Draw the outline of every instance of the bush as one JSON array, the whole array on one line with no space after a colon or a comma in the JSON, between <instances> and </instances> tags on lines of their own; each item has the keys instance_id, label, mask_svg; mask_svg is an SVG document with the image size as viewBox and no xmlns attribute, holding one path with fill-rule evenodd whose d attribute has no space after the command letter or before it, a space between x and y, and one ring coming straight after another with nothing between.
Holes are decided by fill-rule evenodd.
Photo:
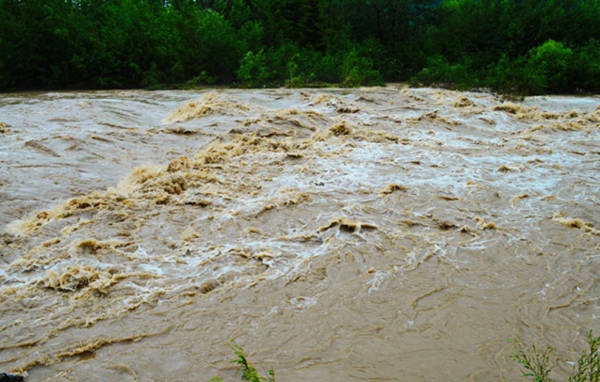
<instances>
[{"instance_id":1,"label":"bush","mask_svg":"<svg viewBox=\"0 0 600 382\"><path fill-rule=\"evenodd\" d=\"M488 68L485 74L484 85L490 88L503 93L517 93L523 91L524 87L521 74L521 69L524 65L525 58L522 57L515 60L510 60L507 56L503 54L497 63Z\"/></svg>"},{"instance_id":2,"label":"bush","mask_svg":"<svg viewBox=\"0 0 600 382\"><path fill-rule=\"evenodd\" d=\"M186 82L186 85L189 86L193 87L207 85L211 85L215 83L215 79L214 78L209 76L206 71L203 70L196 76L190 80Z\"/></svg>"},{"instance_id":3,"label":"bush","mask_svg":"<svg viewBox=\"0 0 600 382\"><path fill-rule=\"evenodd\" d=\"M263 87L268 85L271 76L267 64L267 60L262 49L255 54L251 51L248 51L241 61L239 69L237 71L237 76L244 86L253 87Z\"/></svg>"},{"instance_id":4,"label":"bush","mask_svg":"<svg viewBox=\"0 0 600 382\"><path fill-rule=\"evenodd\" d=\"M421 83L428 85L432 84L460 88L471 85L475 85L478 81L475 77L470 75L466 64L462 63L450 64L445 57L437 55L439 56L434 56L427 60L427 66L418 73L416 79Z\"/></svg>"},{"instance_id":5,"label":"bush","mask_svg":"<svg viewBox=\"0 0 600 382\"><path fill-rule=\"evenodd\" d=\"M549 376L553 366L550 360L550 355L553 349L548 345L545 350L541 352L533 345L527 350L519 349L518 353L512 356L525 370L522 375L530 378L536 382L551 382L552 380ZM594 337L591 329L587 334L588 350L582 352L578 361L574 368L573 373L568 380L570 382L600 382L600 337Z\"/></svg>"},{"instance_id":6,"label":"bush","mask_svg":"<svg viewBox=\"0 0 600 382\"><path fill-rule=\"evenodd\" d=\"M264 29L260 23L252 21L248 21L242 25L239 31L239 35L241 39L243 39L244 44L247 50L255 51L259 51L263 45L262 41L263 39Z\"/></svg>"},{"instance_id":7,"label":"bush","mask_svg":"<svg viewBox=\"0 0 600 382\"><path fill-rule=\"evenodd\" d=\"M373 63L371 59L360 55L356 49L353 49L345 55L342 64L342 76L343 80L342 84L345 86L376 85L382 84L382 77L379 71L373 68Z\"/></svg>"},{"instance_id":8,"label":"bush","mask_svg":"<svg viewBox=\"0 0 600 382\"><path fill-rule=\"evenodd\" d=\"M323 54L313 49L301 49L289 59L286 66L288 75L287 86L292 87L309 86L319 82L339 82L339 65L332 56Z\"/></svg>"},{"instance_id":9,"label":"bush","mask_svg":"<svg viewBox=\"0 0 600 382\"><path fill-rule=\"evenodd\" d=\"M231 348L236 358L233 363L237 364L239 368L239 372L241 376L242 380L246 380L252 382L275 382L275 374L273 370L268 370L266 376L261 375L247 360L247 356L244 349L240 346L236 344L234 340L232 339L229 345ZM221 378L215 376L209 379L208 382L223 382Z\"/></svg>"},{"instance_id":10,"label":"bush","mask_svg":"<svg viewBox=\"0 0 600 382\"><path fill-rule=\"evenodd\" d=\"M181 53L184 65L189 70L186 74L190 77L204 70L212 77L221 82L228 82L233 79L243 54L247 50L244 44L244 40L240 39L237 32L229 22L221 15L213 11L208 10L194 9L195 16L187 19L188 24L180 32L184 41Z\"/></svg>"},{"instance_id":11,"label":"bush","mask_svg":"<svg viewBox=\"0 0 600 382\"><path fill-rule=\"evenodd\" d=\"M563 43L554 41L550 39L539 46L530 50L527 62L524 68L523 84L528 87L528 90L534 93L559 92L563 92L569 90L569 78L568 71L573 53L571 49L565 47Z\"/></svg>"},{"instance_id":12,"label":"bush","mask_svg":"<svg viewBox=\"0 0 600 382\"><path fill-rule=\"evenodd\" d=\"M317 75L318 80L331 83L336 83L341 82L340 69L340 59L328 53L329 54L322 55L316 63L315 61L315 66L314 71Z\"/></svg>"},{"instance_id":13,"label":"bush","mask_svg":"<svg viewBox=\"0 0 600 382\"><path fill-rule=\"evenodd\" d=\"M570 78L569 82L571 86L580 91L595 92L600 92L600 42L594 39L590 39L585 45L579 48L575 49L568 72Z\"/></svg>"}]
</instances>

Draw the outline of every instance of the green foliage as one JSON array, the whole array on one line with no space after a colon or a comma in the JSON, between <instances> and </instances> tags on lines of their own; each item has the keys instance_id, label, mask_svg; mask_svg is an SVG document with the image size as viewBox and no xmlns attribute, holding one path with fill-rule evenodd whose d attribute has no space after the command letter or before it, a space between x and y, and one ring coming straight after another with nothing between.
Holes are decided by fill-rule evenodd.
<instances>
[{"instance_id":1,"label":"green foliage","mask_svg":"<svg viewBox=\"0 0 600 382\"><path fill-rule=\"evenodd\" d=\"M458 63L452 64L447 61L445 57L441 56L434 56L427 60L427 66L420 71L416 77L419 82L426 85L436 85L438 86L464 88L469 84L472 84L475 79L471 77L468 67L465 63Z\"/></svg>"},{"instance_id":2,"label":"green foliage","mask_svg":"<svg viewBox=\"0 0 600 382\"><path fill-rule=\"evenodd\" d=\"M233 338L229 344L233 352L236 357L232 362L238 365L239 369L239 373L242 380L253 382L275 382L275 374L273 370L267 370L267 376L262 375L247 361L247 356L244 349L240 346L236 344ZM211 378L206 382L223 382L221 378L215 376Z\"/></svg>"},{"instance_id":3,"label":"green foliage","mask_svg":"<svg viewBox=\"0 0 600 382\"><path fill-rule=\"evenodd\" d=\"M255 87L287 85L293 87L330 83L352 86L379 84L383 81L402 81L413 78L414 82L464 88L485 86L498 91L516 93L573 93L600 92L600 0L594 0L295 0L0 0L0 91L48 88L105 88L140 87L153 88L184 84L194 86L218 83Z\"/></svg>"},{"instance_id":4,"label":"green foliage","mask_svg":"<svg viewBox=\"0 0 600 382\"><path fill-rule=\"evenodd\" d=\"M240 29L239 34L243 39L243 45L247 47L251 51L259 51L263 45L262 41L264 33L264 29L261 24L257 22L250 21L243 24Z\"/></svg>"},{"instance_id":5,"label":"green foliage","mask_svg":"<svg viewBox=\"0 0 600 382\"><path fill-rule=\"evenodd\" d=\"M516 62L512 61L503 53L498 62L490 66L487 71L484 81L486 87L498 90L504 93L515 93L519 91L518 89L520 82L518 75L523 64L520 60Z\"/></svg>"},{"instance_id":6,"label":"green foliage","mask_svg":"<svg viewBox=\"0 0 600 382\"><path fill-rule=\"evenodd\" d=\"M550 39L545 42L541 45L531 50L524 71L524 83L530 87L531 92L540 93L544 93L549 91L556 92L567 91L569 84L569 79L568 72L573 54L572 50L564 46L564 44Z\"/></svg>"},{"instance_id":7,"label":"green foliage","mask_svg":"<svg viewBox=\"0 0 600 382\"><path fill-rule=\"evenodd\" d=\"M267 377L264 377L258 373L256 369L248 363L246 355L244 349L238 345L232 340L230 344L233 352L237 358L233 362L238 364L240 371L241 376L243 380L254 382L275 382L274 371L272 370L268 370Z\"/></svg>"},{"instance_id":8,"label":"green foliage","mask_svg":"<svg viewBox=\"0 0 600 382\"><path fill-rule=\"evenodd\" d=\"M370 58L360 55L356 49L353 49L345 55L342 64L342 69L343 85L346 86L373 85L377 85L382 83L382 77L379 71L374 69L372 60Z\"/></svg>"},{"instance_id":9,"label":"green foliage","mask_svg":"<svg viewBox=\"0 0 600 382\"><path fill-rule=\"evenodd\" d=\"M242 84L249 87L258 87L265 86L269 83L270 75L269 69L267 65L267 59L263 49L262 49L255 54L251 51L248 51L241 61L239 69L237 71L237 75Z\"/></svg>"},{"instance_id":10,"label":"green foliage","mask_svg":"<svg viewBox=\"0 0 600 382\"><path fill-rule=\"evenodd\" d=\"M591 330L587 333L588 345L588 351L582 353L575 369L575 374L569 378L569 382L596 382L600 381L600 336L594 338Z\"/></svg>"},{"instance_id":11,"label":"green foliage","mask_svg":"<svg viewBox=\"0 0 600 382\"><path fill-rule=\"evenodd\" d=\"M207 74L207 72L203 70L200 74L189 80L186 83L187 86L195 87L199 86L210 85L215 83L215 79Z\"/></svg>"},{"instance_id":12,"label":"green foliage","mask_svg":"<svg viewBox=\"0 0 600 382\"><path fill-rule=\"evenodd\" d=\"M183 42L179 47L179 54L186 69L186 77L196 75L204 70L211 76L222 82L228 82L234 79L233 74L238 66L241 58L246 50L238 38L236 31L230 23L220 14L211 10L205 10L197 8L191 8L183 18L180 33Z\"/></svg>"},{"instance_id":13,"label":"green foliage","mask_svg":"<svg viewBox=\"0 0 600 382\"><path fill-rule=\"evenodd\" d=\"M287 70L289 74L289 78L287 81L286 86L291 88L295 88L304 86L307 82L300 74L298 70L299 68L297 60L300 56L298 53L291 57L286 66Z\"/></svg>"},{"instance_id":14,"label":"green foliage","mask_svg":"<svg viewBox=\"0 0 600 382\"><path fill-rule=\"evenodd\" d=\"M574 89L578 91L600 92L600 42L594 39L590 39L585 45L575 48L568 72L571 86L570 90Z\"/></svg>"},{"instance_id":15,"label":"green foliage","mask_svg":"<svg viewBox=\"0 0 600 382\"><path fill-rule=\"evenodd\" d=\"M600 31L600 1L556 0L548 1L526 0L517 1L507 0L444 0L434 13L438 17L423 31L424 39L423 51L428 59L425 70L414 78L423 83L442 83L450 86L467 87L486 86L502 92L541 93L589 92L598 91L594 65L600 62L595 56L593 49L586 50L586 54L578 54ZM412 61L419 61L415 56Z\"/></svg>"},{"instance_id":16,"label":"green foliage","mask_svg":"<svg viewBox=\"0 0 600 382\"><path fill-rule=\"evenodd\" d=\"M530 377L536 382L548 382L552 381L549 376L553 366L550 362L550 355L553 349L549 346L542 352L538 351L535 345L533 345L527 350L520 349L518 353L512 356L525 370L523 376Z\"/></svg>"},{"instance_id":17,"label":"green foliage","mask_svg":"<svg viewBox=\"0 0 600 382\"><path fill-rule=\"evenodd\" d=\"M313 86L314 84L327 83L336 83L340 82L340 64L339 59L328 54L324 54L313 49L300 49L288 59L286 66L288 77L286 82L286 86L291 87Z\"/></svg>"},{"instance_id":18,"label":"green foliage","mask_svg":"<svg viewBox=\"0 0 600 382\"><path fill-rule=\"evenodd\" d=\"M319 56L317 60L312 63L314 64L313 71L315 73L317 73L319 82L320 81L331 83L336 83L341 82L339 57L333 55L328 53L323 55Z\"/></svg>"},{"instance_id":19,"label":"green foliage","mask_svg":"<svg viewBox=\"0 0 600 382\"><path fill-rule=\"evenodd\" d=\"M524 369L523 376L529 377L536 382L551 382L552 380L549 375L553 367L550 360L550 355L553 349L548 345L544 351L538 350L534 344L528 350L519 349L518 354L510 356L517 361ZM568 382L600 382L600 337L594 337L591 329L587 334L588 349L582 353L573 371L573 375L569 377Z\"/></svg>"}]
</instances>

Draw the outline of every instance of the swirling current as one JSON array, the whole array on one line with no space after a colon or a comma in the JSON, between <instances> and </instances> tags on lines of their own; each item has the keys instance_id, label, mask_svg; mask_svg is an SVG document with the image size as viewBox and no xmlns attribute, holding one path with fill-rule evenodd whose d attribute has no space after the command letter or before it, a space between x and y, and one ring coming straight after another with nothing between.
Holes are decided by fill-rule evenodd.
<instances>
[{"instance_id":1,"label":"swirling current","mask_svg":"<svg viewBox=\"0 0 600 382\"><path fill-rule=\"evenodd\" d=\"M558 361L552 376L564 379L583 348L587 329L600 330L600 97L531 97L515 103L492 94L409 88L392 84L381 88L166 91L115 91L0 94L0 371L26 375L28 381L205 381L215 375L234 380L236 372L227 342L232 338L247 350L249 359L262 370L275 369L278 381L512 381L521 379L519 367L510 357L518 347L513 340L552 346Z\"/></svg>"}]
</instances>

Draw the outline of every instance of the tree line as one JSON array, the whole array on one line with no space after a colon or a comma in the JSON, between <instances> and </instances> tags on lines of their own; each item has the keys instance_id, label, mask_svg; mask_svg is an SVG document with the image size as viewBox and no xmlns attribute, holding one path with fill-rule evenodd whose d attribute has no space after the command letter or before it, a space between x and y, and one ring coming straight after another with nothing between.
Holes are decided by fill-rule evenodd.
<instances>
[{"instance_id":1,"label":"tree line","mask_svg":"<svg viewBox=\"0 0 600 382\"><path fill-rule=\"evenodd\" d=\"M587 93L600 91L600 0L0 0L0 90L92 88L150 88L220 84L251 87L274 86L315 86L333 83L348 86L380 84L384 81L410 81L416 84L468 88L488 88L498 91L530 94L549 93Z\"/></svg>"}]
</instances>

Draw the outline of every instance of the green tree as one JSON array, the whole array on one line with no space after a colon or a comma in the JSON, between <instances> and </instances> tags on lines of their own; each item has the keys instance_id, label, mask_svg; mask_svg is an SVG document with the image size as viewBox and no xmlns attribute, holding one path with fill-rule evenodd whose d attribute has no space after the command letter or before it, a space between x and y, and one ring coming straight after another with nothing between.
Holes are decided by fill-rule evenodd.
<instances>
[{"instance_id":1,"label":"green tree","mask_svg":"<svg viewBox=\"0 0 600 382\"><path fill-rule=\"evenodd\" d=\"M548 40L541 45L531 50L529 56L526 67L524 68L525 74L524 80L530 85L530 90L538 93L549 92L559 92L566 91L569 86L569 81L568 71L573 52L570 48L565 47L563 43L552 40Z\"/></svg>"}]
</instances>

